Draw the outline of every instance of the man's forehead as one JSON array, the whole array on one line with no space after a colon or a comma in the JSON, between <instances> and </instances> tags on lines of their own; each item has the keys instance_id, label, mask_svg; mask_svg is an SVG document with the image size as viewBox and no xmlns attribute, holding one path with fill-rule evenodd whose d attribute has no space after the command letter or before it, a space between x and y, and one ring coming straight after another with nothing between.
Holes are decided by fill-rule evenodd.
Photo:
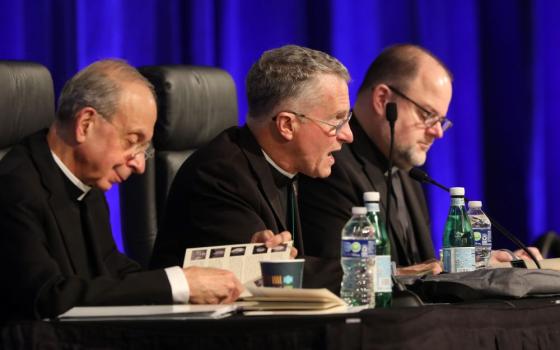
<instances>
[{"instance_id":1,"label":"man's forehead","mask_svg":"<svg viewBox=\"0 0 560 350\"><path fill-rule=\"evenodd\" d=\"M155 101L151 92L146 86L139 84L124 86L121 92L121 96L115 117L117 119L131 130L139 131L148 128L153 128L157 114L157 109Z\"/></svg>"},{"instance_id":2,"label":"man's forehead","mask_svg":"<svg viewBox=\"0 0 560 350\"><path fill-rule=\"evenodd\" d=\"M347 82L341 77L331 74L321 74L316 77L313 82L308 88L306 93L302 95L303 102L320 107L326 103L349 104L349 95Z\"/></svg>"}]
</instances>

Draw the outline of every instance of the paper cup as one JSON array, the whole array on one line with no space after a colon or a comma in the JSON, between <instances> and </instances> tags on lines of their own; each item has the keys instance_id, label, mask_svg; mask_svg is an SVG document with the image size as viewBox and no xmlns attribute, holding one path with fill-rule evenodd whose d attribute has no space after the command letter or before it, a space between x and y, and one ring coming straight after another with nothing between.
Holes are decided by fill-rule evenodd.
<instances>
[{"instance_id":1,"label":"paper cup","mask_svg":"<svg viewBox=\"0 0 560 350\"><path fill-rule=\"evenodd\" d=\"M260 262L263 281L263 285L266 287L289 288L302 288L302 283L304 259L291 259L287 260L265 260Z\"/></svg>"}]
</instances>

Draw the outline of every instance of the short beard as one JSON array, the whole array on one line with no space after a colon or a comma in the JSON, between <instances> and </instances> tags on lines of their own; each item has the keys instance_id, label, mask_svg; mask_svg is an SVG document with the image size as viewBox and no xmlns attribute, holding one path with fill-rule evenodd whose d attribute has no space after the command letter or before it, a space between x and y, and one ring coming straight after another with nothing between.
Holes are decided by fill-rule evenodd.
<instances>
[{"instance_id":1,"label":"short beard","mask_svg":"<svg viewBox=\"0 0 560 350\"><path fill-rule=\"evenodd\" d=\"M396 145L395 149L394 160L398 167L405 170L409 170L410 168L415 167L422 166L426 162L427 154L419 150L415 151L413 147L404 147Z\"/></svg>"}]
</instances>

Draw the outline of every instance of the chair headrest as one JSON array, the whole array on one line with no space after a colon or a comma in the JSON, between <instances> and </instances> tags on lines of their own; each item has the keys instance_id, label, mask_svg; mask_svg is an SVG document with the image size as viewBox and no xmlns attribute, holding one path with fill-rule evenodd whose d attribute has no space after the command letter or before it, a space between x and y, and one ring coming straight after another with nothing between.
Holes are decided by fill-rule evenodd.
<instances>
[{"instance_id":1,"label":"chair headrest","mask_svg":"<svg viewBox=\"0 0 560 350\"><path fill-rule=\"evenodd\" d=\"M205 144L226 128L237 124L237 98L235 85L230 75L225 71L217 68L179 65L167 65L163 66L150 66L139 68L140 72L154 85L158 99L158 116L156 124L153 143L157 151L195 149Z\"/></svg>"},{"instance_id":2,"label":"chair headrest","mask_svg":"<svg viewBox=\"0 0 560 350\"><path fill-rule=\"evenodd\" d=\"M54 119L55 114L53 81L50 73L47 68L37 63L17 61L0 61L0 149L6 148L17 143L26 136L49 126Z\"/></svg>"}]
</instances>

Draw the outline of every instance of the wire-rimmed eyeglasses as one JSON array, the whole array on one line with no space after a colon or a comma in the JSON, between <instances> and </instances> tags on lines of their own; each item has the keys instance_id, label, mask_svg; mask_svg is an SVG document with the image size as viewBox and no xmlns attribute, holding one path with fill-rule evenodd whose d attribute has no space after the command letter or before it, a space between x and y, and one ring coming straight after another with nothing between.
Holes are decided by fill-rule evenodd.
<instances>
[{"instance_id":1,"label":"wire-rimmed eyeglasses","mask_svg":"<svg viewBox=\"0 0 560 350\"><path fill-rule=\"evenodd\" d=\"M335 124L327 121L306 116L305 114L294 112L295 111L286 110L285 112L293 114L298 117L306 119L308 119L317 123L319 123L330 126L329 133L330 134L334 135L338 135L339 134L341 129L349 122L352 117L352 111L350 110L348 114L345 118L341 119Z\"/></svg>"},{"instance_id":2,"label":"wire-rimmed eyeglasses","mask_svg":"<svg viewBox=\"0 0 560 350\"><path fill-rule=\"evenodd\" d=\"M144 160L147 160L154 157L155 151L151 142L149 141L141 143L132 142L126 138L126 133L119 127L113 123L110 119L106 118L100 113L96 111L97 115L107 122L120 134L121 142L126 150L131 150L132 152L129 158L133 159L141 155L143 156Z\"/></svg>"}]
</instances>

